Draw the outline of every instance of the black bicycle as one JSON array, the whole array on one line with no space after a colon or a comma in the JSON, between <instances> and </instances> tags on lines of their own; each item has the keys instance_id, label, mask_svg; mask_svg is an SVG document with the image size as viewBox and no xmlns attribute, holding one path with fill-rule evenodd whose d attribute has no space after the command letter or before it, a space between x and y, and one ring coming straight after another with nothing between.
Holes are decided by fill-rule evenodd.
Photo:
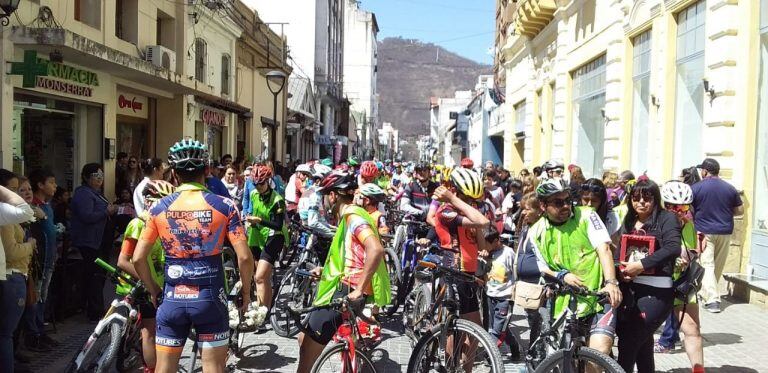
<instances>
[{"instance_id":1,"label":"black bicycle","mask_svg":"<svg viewBox=\"0 0 768 373\"><path fill-rule=\"evenodd\" d=\"M548 286L555 296L562 295L569 295L569 300L567 309L556 320L552 322L548 330L542 332L540 336L530 346L526 360L528 370L540 373L548 372L563 373L625 373L618 363L606 354L586 346L587 335L581 326L577 314L578 296L590 296L597 297L597 303L605 304L609 301L606 293L592 291L567 285L549 284Z\"/></svg>"}]
</instances>

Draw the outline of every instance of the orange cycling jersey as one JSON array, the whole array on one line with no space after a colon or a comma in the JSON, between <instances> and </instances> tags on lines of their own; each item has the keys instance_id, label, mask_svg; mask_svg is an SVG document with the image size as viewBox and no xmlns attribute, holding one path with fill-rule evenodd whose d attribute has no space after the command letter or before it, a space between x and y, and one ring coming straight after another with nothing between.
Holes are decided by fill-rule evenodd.
<instances>
[{"instance_id":1,"label":"orange cycling jersey","mask_svg":"<svg viewBox=\"0 0 768 373\"><path fill-rule=\"evenodd\" d=\"M478 265L478 243L476 238L477 228L464 227L463 222L464 216L460 215L451 204L446 203L437 208L435 230L439 240L441 248L461 255L458 261L459 270L472 273L476 272Z\"/></svg>"},{"instance_id":2,"label":"orange cycling jersey","mask_svg":"<svg viewBox=\"0 0 768 373\"><path fill-rule=\"evenodd\" d=\"M150 216L140 239L152 243L159 237L165 252L166 262L165 268L167 284L206 285L223 285L223 270L220 255L226 237L232 244L247 240L239 213L232 200L221 197L206 190L202 185L191 183L178 186L177 192L160 200L150 212Z\"/></svg>"}]
</instances>

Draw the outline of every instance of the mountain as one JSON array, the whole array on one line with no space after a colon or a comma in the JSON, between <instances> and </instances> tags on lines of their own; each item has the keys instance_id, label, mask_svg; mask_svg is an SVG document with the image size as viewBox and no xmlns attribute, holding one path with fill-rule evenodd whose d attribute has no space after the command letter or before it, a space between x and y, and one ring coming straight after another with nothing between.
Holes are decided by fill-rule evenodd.
<instances>
[{"instance_id":1,"label":"mountain","mask_svg":"<svg viewBox=\"0 0 768 373\"><path fill-rule=\"evenodd\" d=\"M391 122L395 128L399 129L401 138L405 138L429 134L429 97L453 97L456 90L466 90L473 89L479 75L492 73L492 66L484 65L450 52L439 46L412 39L405 39L399 38L386 38L378 42L378 88L380 96L379 108L380 122Z\"/></svg>"}]
</instances>

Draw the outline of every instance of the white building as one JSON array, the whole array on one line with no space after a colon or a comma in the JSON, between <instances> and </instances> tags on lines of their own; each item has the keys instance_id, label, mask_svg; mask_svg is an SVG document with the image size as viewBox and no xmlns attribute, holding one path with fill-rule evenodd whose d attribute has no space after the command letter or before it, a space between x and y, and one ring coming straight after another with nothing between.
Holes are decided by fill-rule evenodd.
<instances>
[{"instance_id":1,"label":"white building","mask_svg":"<svg viewBox=\"0 0 768 373\"><path fill-rule=\"evenodd\" d=\"M432 98L431 102L430 119L430 136L432 140L433 161L448 166L453 166L459 163L462 155L462 147L459 141L454 141L454 137L459 137L466 136L466 128L457 128L457 122L465 123L466 119L463 113L472 99L472 91L456 91L454 97L438 98ZM457 129L463 129L461 136L457 134Z\"/></svg>"},{"instance_id":2,"label":"white building","mask_svg":"<svg viewBox=\"0 0 768 373\"><path fill-rule=\"evenodd\" d=\"M319 146L313 157L332 157L334 149L335 128L343 121L340 114L343 104L343 76L344 4L346 0L243 0L257 11L262 19L277 33L283 33L287 37L291 62L294 73L308 79L315 91L316 107L318 114L316 119L323 124L316 142Z\"/></svg>"},{"instance_id":3,"label":"white building","mask_svg":"<svg viewBox=\"0 0 768 373\"><path fill-rule=\"evenodd\" d=\"M381 129L378 132L378 140L380 149L379 154L380 159L395 159L399 153L399 130L395 129L390 122L384 122Z\"/></svg>"},{"instance_id":4,"label":"white building","mask_svg":"<svg viewBox=\"0 0 768 373\"><path fill-rule=\"evenodd\" d=\"M374 137L378 122L377 57L377 35L379 30L375 14L359 8L359 2L352 0L346 0L344 39L344 94L351 103L350 109L357 121L357 130L362 152L358 155L368 158L373 156Z\"/></svg>"},{"instance_id":5,"label":"white building","mask_svg":"<svg viewBox=\"0 0 768 373\"><path fill-rule=\"evenodd\" d=\"M500 109L492 96L493 86L493 75L480 75L472 99L466 108L469 113L469 126L467 136L467 156L478 165L490 161L496 164L502 164L504 152L504 126L499 120Z\"/></svg>"}]
</instances>

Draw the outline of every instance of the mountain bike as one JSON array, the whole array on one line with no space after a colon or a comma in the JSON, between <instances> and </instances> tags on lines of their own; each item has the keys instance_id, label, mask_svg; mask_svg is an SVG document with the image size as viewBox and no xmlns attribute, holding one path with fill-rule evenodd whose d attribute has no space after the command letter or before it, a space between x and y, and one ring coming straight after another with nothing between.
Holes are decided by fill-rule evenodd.
<instances>
[{"instance_id":1,"label":"mountain bike","mask_svg":"<svg viewBox=\"0 0 768 373\"><path fill-rule=\"evenodd\" d=\"M281 268L289 268L297 256L306 248L308 240L311 234L311 230L303 226L300 221L291 221L289 227L289 244L284 247L280 254L276 263Z\"/></svg>"},{"instance_id":2,"label":"mountain bike","mask_svg":"<svg viewBox=\"0 0 768 373\"><path fill-rule=\"evenodd\" d=\"M576 295L585 296L594 296L598 298L597 302L603 304L608 302L607 294L603 292L596 292L567 285L549 284L548 286L556 296L561 295L569 295L568 308L552 323L548 330L542 332L538 339L532 342L526 357L526 363L529 371L542 372L573 373L597 373L601 372L612 373L624 373L624 371L616 361L607 355L586 346L587 335L582 330L577 314L577 307L578 303Z\"/></svg>"},{"instance_id":3,"label":"mountain bike","mask_svg":"<svg viewBox=\"0 0 768 373\"><path fill-rule=\"evenodd\" d=\"M400 273L392 287L394 297L391 302L384 310L387 316L392 316L398 310L400 305L404 304L414 285L414 279L413 275L418 261L423 255L427 248L416 244L417 237L425 236L430 227L427 223L419 221L404 219L398 229L405 228L404 239L398 239L398 236L403 234L396 232L393 243L401 242L400 247L392 247L392 253L397 259L397 263L393 265Z\"/></svg>"},{"instance_id":4,"label":"mountain bike","mask_svg":"<svg viewBox=\"0 0 768 373\"><path fill-rule=\"evenodd\" d=\"M107 272L111 281L116 284L123 282L132 286L130 293L121 299L114 299L109 308L102 319L98 322L93 332L65 371L70 373L89 372L101 373L111 371L115 369L122 372L133 368L143 361L141 349L141 335L140 330L142 317L137 306L139 301L148 301L146 289L142 286L141 282L133 279L123 271L112 266L97 257L95 263Z\"/></svg>"},{"instance_id":5,"label":"mountain bike","mask_svg":"<svg viewBox=\"0 0 768 373\"><path fill-rule=\"evenodd\" d=\"M407 372L490 372L497 373L505 371L502 360L494 339L480 325L468 320L461 319L457 283L464 282L480 287L485 283L473 275L438 264L435 259L428 256L423 261L419 261L419 267L431 269L432 278L431 289L435 289L434 298L415 322L417 326L423 325L425 331L416 344L409 360Z\"/></svg>"},{"instance_id":6,"label":"mountain bike","mask_svg":"<svg viewBox=\"0 0 768 373\"><path fill-rule=\"evenodd\" d=\"M366 316L363 310L364 304L364 299L351 301L345 297L335 299L326 305L287 310L295 322L304 332L306 327L306 315L315 310L324 309L333 309L342 313L343 322L338 328L333 338L333 342L328 344L313 364L312 373L330 372L353 373L377 373L369 353L380 340L380 335L375 330L380 330L378 322Z\"/></svg>"}]
</instances>

